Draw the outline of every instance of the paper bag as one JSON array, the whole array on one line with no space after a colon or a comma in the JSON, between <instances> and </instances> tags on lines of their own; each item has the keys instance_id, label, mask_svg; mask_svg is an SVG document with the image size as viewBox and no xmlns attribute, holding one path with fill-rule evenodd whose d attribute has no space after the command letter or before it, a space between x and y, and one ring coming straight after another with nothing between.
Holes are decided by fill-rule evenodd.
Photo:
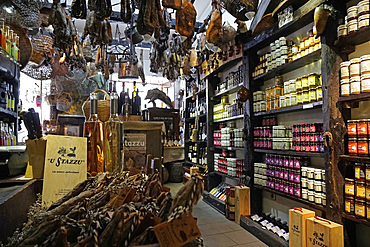
<instances>
[{"instance_id":1,"label":"paper bag","mask_svg":"<svg viewBox=\"0 0 370 247\"><path fill-rule=\"evenodd\" d=\"M46 144L46 140L42 139L36 139L34 140L26 140L26 147L29 158L29 164L28 164L25 177L30 178L41 179L43 178L44 168L44 163Z\"/></svg>"},{"instance_id":2,"label":"paper bag","mask_svg":"<svg viewBox=\"0 0 370 247\"><path fill-rule=\"evenodd\" d=\"M240 216L243 215L249 215L251 214L250 205L250 188L248 187L235 186L235 219L236 223L240 224Z\"/></svg>"},{"instance_id":3,"label":"paper bag","mask_svg":"<svg viewBox=\"0 0 370 247\"><path fill-rule=\"evenodd\" d=\"M87 139L80 137L50 135L45 138L47 139L45 155L44 177L42 198L43 204L47 207L51 205L55 201L66 195L70 191L78 184L87 179Z\"/></svg>"},{"instance_id":4,"label":"paper bag","mask_svg":"<svg viewBox=\"0 0 370 247\"><path fill-rule=\"evenodd\" d=\"M315 216L307 219L307 247L315 247L319 246L326 247L343 247L344 243L343 226L334 222L324 219Z\"/></svg>"},{"instance_id":5,"label":"paper bag","mask_svg":"<svg viewBox=\"0 0 370 247\"><path fill-rule=\"evenodd\" d=\"M295 209L290 209L289 212L289 246L292 247L306 247L306 239L307 235L306 223L306 219L315 216L315 212L313 211L298 207L293 208Z\"/></svg>"}]
</instances>

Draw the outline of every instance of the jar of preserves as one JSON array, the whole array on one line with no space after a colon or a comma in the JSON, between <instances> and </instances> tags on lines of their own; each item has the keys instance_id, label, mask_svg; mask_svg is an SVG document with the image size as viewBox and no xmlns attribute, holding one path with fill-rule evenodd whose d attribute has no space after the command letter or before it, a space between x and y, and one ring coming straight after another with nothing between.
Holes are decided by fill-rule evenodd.
<instances>
[{"instance_id":1,"label":"jar of preserves","mask_svg":"<svg viewBox=\"0 0 370 247\"><path fill-rule=\"evenodd\" d=\"M357 19L358 15L357 10L358 9L357 5L356 5L349 7L347 10L347 19L348 23L349 21Z\"/></svg>"},{"instance_id":2,"label":"jar of preserves","mask_svg":"<svg viewBox=\"0 0 370 247\"><path fill-rule=\"evenodd\" d=\"M302 102L303 104L308 103L309 103L309 90L307 89L308 90L303 90L302 95Z\"/></svg>"},{"instance_id":3,"label":"jar of preserves","mask_svg":"<svg viewBox=\"0 0 370 247\"><path fill-rule=\"evenodd\" d=\"M369 202L370 202L370 185L368 182L366 185L366 201Z\"/></svg>"},{"instance_id":4,"label":"jar of preserves","mask_svg":"<svg viewBox=\"0 0 370 247\"><path fill-rule=\"evenodd\" d=\"M303 76L301 79L302 89L304 90L309 88L308 81L308 76Z\"/></svg>"},{"instance_id":5,"label":"jar of preserves","mask_svg":"<svg viewBox=\"0 0 370 247\"><path fill-rule=\"evenodd\" d=\"M315 203L319 205L323 204L322 203L322 193L320 192L315 192L314 197L315 195Z\"/></svg>"},{"instance_id":6,"label":"jar of preserves","mask_svg":"<svg viewBox=\"0 0 370 247\"><path fill-rule=\"evenodd\" d=\"M370 164L366 164L365 167L366 167L365 170L366 168L365 172L365 176L366 182L370 184Z\"/></svg>"},{"instance_id":7,"label":"jar of preserves","mask_svg":"<svg viewBox=\"0 0 370 247\"><path fill-rule=\"evenodd\" d=\"M350 94L350 80L348 79L342 79L341 82L341 96L349 96Z\"/></svg>"},{"instance_id":8,"label":"jar of preserves","mask_svg":"<svg viewBox=\"0 0 370 247\"><path fill-rule=\"evenodd\" d=\"M366 214L366 207L365 200L361 200L360 198L360 200L356 199L355 202L355 214L357 218L365 218Z\"/></svg>"},{"instance_id":9,"label":"jar of preserves","mask_svg":"<svg viewBox=\"0 0 370 247\"><path fill-rule=\"evenodd\" d=\"M360 137L364 137L364 138L368 136L368 120L366 119L362 119L357 121L357 136Z\"/></svg>"},{"instance_id":10,"label":"jar of preserves","mask_svg":"<svg viewBox=\"0 0 370 247\"><path fill-rule=\"evenodd\" d=\"M370 74L363 74L361 77L361 92L365 93L366 92L370 92Z\"/></svg>"},{"instance_id":11,"label":"jar of preserves","mask_svg":"<svg viewBox=\"0 0 370 247\"><path fill-rule=\"evenodd\" d=\"M297 92L297 104L302 104L303 102L303 95L302 91L298 91L300 92Z\"/></svg>"},{"instance_id":12,"label":"jar of preserves","mask_svg":"<svg viewBox=\"0 0 370 247\"><path fill-rule=\"evenodd\" d=\"M358 145L357 138L348 138L348 151L349 155L357 155L358 153Z\"/></svg>"},{"instance_id":13,"label":"jar of preserves","mask_svg":"<svg viewBox=\"0 0 370 247\"><path fill-rule=\"evenodd\" d=\"M355 186L356 195L355 193L356 198L365 199L366 197L366 191L365 182L356 181Z\"/></svg>"},{"instance_id":14,"label":"jar of preserves","mask_svg":"<svg viewBox=\"0 0 370 247\"><path fill-rule=\"evenodd\" d=\"M340 68L341 75L341 79L345 79L347 78L348 80L349 76L349 71L350 61L346 61L341 63L340 62L340 66L341 70Z\"/></svg>"},{"instance_id":15,"label":"jar of preserves","mask_svg":"<svg viewBox=\"0 0 370 247\"><path fill-rule=\"evenodd\" d=\"M326 206L326 195L324 192L322 195L322 205L325 206Z\"/></svg>"},{"instance_id":16,"label":"jar of preserves","mask_svg":"<svg viewBox=\"0 0 370 247\"><path fill-rule=\"evenodd\" d=\"M315 192L322 192L322 182L320 181L314 181L314 188Z\"/></svg>"},{"instance_id":17,"label":"jar of preserves","mask_svg":"<svg viewBox=\"0 0 370 247\"><path fill-rule=\"evenodd\" d=\"M370 202L367 202L366 205L366 209L367 213L366 211L367 218L366 216L367 220L370 220Z\"/></svg>"},{"instance_id":18,"label":"jar of preserves","mask_svg":"<svg viewBox=\"0 0 370 247\"><path fill-rule=\"evenodd\" d=\"M345 195L348 196L354 196L355 194L355 183L354 179L345 178Z\"/></svg>"},{"instance_id":19,"label":"jar of preserves","mask_svg":"<svg viewBox=\"0 0 370 247\"><path fill-rule=\"evenodd\" d=\"M348 29L348 34L351 34L356 32L357 30L358 32L358 20L357 19L349 21L347 25Z\"/></svg>"},{"instance_id":20,"label":"jar of preserves","mask_svg":"<svg viewBox=\"0 0 370 247\"><path fill-rule=\"evenodd\" d=\"M301 78L298 78L295 80L296 84L296 89L297 91L302 89L302 83Z\"/></svg>"},{"instance_id":21,"label":"jar of preserves","mask_svg":"<svg viewBox=\"0 0 370 247\"><path fill-rule=\"evenodd\" d=\"M358 19L358 29L364 28L368 26L369 26L370 14L365 14L361 16Z\"/></svg>"},{"instance_id":22,"label":"jar of preserves","mask_svg":"<svg viewBox=\"0 0 370 247\"><path fill-rule=\"evenodd\" d=\"M309 91L309 102L315 102L317 99L316 92L316 88L311 88Z\"/></svg>"},{"instance_id":23,"label":"jar of preserves","mask_svg":"<svg viewBox=\"0 0 370 247\"><path fill-rule=\"evenodd\" d=\"M360 1L357 5L357 9L358 15L360 17L363 15L369 14L370 13L369 10L369 0L362 0L364 1Z\"/></svg>"},{"instance_id":24,"label":"jar of preserves","mask_svg":"<svg viewBox=\"0 0 370 247\"><path fill-rule=\"evenodd\" d=\"M310 190L308 190L308 199L310 202L314 202L315 199L314 195L314 191Z\"/></svg>"},{"instance_id":25,"label":"jar of preserves","mask_svg":"<svg viewBox=\"0 0 370 247\"><path fill-rule=\"evenodd\" d=\"M357 135L357 122L360 122L357 120L348 120L347 123L347 133L350 138L356 137Z\"/></svg>"},{"instance_id":26,"label":"jar of preserves","mask_svg":"<svg viewBox=\"0 0 370 247\"><path fill-rule=\"evenodd\" d=\"M317 86L316 89L316 93L317 101L321 101L323 97L322 94L322 86Z\"/></svg>"},{"instance_id":27,"label":"jar of preserves","mask_svg":"<svg viewBox=\"0 0 370 247\"><path fill-rule=\"evenodd\" d=\"M347 35L347 25L343 24L345 25L339 25L337 29L338 37L338 38L343 37Z\"/></svg>"},{"instance_id":28,"label":"jar of preserves","mask_svg":"<svg viewBox=\"0 0 370 247\"><path fill-rule=\"evenodd\" d=\"M320 85L319 84L319 76L317 74L313 73L309 75L308 78L308 85L309 87L314 86Z\"/></svg>"},{"instance_id":29,"label":"jar of preserves","mask_svg":"<svg viewBox=\"0 0 370 247\"><path fill-rule=\"evenodd\" d=\"M352 196L346 196L345 199L345 212L350 215L354 215L355 209L355 198Z\"/></svg>"},{"instance_id":30,"label":"jar of preserves","mask_svg":"<svg viewBox=\"0 0 370 247\"><path fill-rule=\"evenodd\" d=\"M355 177L356 181L363 182L365 182L365 165L362 163L355 163Z\"/></svg>"},{"instance_id":31,"label":"jar of preserves","mask_svg":"<svg viewBox=\"0 0 370 247\"><path fill-rule=\"evenodd\" d=\"M349 66L350 72L350 77L352 78L354 76L360 76L360 65L361 59L359 58L354 58L350 60L350 68Z\"/></svg>"},{"instance_id":32,"label":"jar of preserves","mask_svg":"<svg viewBox=\"0 0 370 247\"><path fill-rule=\"evenodd\" d=\"M350 81L350 94L352 95L356 95L361 93L361 80L360 76L351 76Z\"/></svg>"}]
</instances>

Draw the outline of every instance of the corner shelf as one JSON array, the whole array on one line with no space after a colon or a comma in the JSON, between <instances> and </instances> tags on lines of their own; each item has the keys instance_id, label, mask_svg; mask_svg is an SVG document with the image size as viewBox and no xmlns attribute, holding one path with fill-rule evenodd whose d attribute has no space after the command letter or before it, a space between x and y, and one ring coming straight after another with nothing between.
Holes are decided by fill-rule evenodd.
<instances>
[{"instance_id":1,"label":"corner shelf","mask_svg":"<svg viewBox=\"0 0 370 247\"><path fill-rule=\"evenodd\" d=\"M368 26L357 31L352 34L349 34L343 37L342 37L335 41L334 45L338 47L342 48L346 46L353 46L362 44L368 41L370 41L370 26Z\"/></svg>"},{"instance_id":2,"label":"corner shelf","mask_svg":"<svg viewBox=\"0 0 370 247\"><path fill-rule=\"evenodd\" d=\"M277 114L289 112L291 112L303 110L307 110L317 108L322 106L323 104L322 100L317 102L309 103L310 104L299 105L288 107L282 108L280 109L263 112L259 112L255 113L254 114L255 117L259 116L263 116Z\"/></svg>"},{"instance_id":3,"label":"corner shelf","mask_svg":"<svg viewBox=\"0 0 370 247\"><path fill-rule=\"evenodd\" d=\"M215 70L207 75L204 76L204 74L200 76L203 76L199 79L201 80L204 80L205 78L213 76L223 71L236 65L237 63L241 61L243 56L241 54L241 56L234 59L226 62L224 63Z\"/></svg>"},{"instance_id":4,"label":"corner shelf","mask_svg":"<svg viewBox=\"0 0 370 247\"><path fill-rule=\"evenodd\" d=\"M342 217L348 220L350 220L356 223L368 226L369 228L370 226L370 221L369 221L365 219L359 219L357 218L353 215L349 215L345 213L344 214L343 212Z\"/></svg>"},{"instance_id":5,"label":"corner shelf","mask_svg":"<svg viewBox=\"0 0 370 247\"><path fill-rule=\"evenodd\" d=\"M315 204L315 203L310 202L301 198L293 196L289 194L288 194L278 191L262 186L258 185L254 185L254 187L258 189L267 191L275 194L289 199L292 200L305 204L311 207L321 211L326 211L326 209L324 206Z\"/></svg>"},{"instance_id":6,"label":"corner shelf","mask_svg":"<svg viewBox=\"0 0 370 247\"><path fill-rule=\"evenodd\" d=\"M353 156L351 155L341 155L339 156L341 160L349 162L358 162L362 163L362 162L366 163L370 163L370 157Z\"/></svg>"},{"instance_id":7,"label":"corner shelf","mask_svg":"<svg viewBox=\"0 0 370 247\"><path fill-rule=\"evenodd\" d=\"M243 84L244 83L240 83L240 84L234 86L230 88L225 90L225 91L220 92L214 95L212 99L215 99L213 98L218 97L222 95L227 94L233 93L238 91Z\"/></svg>"},{"instance_id":8,"label":"corner shelf","mask_svg":"<svg viewBox=\"0 0 370 247\"><path fill-rule=\"evenodd\" d=\"M355 101L363 101L370 100L370 93L360 93L362 94L354 95L346 96L342 96L338 98L338 102L342 102Z\"/></svg>"},{"instance_id":9,"label":"corner shelf","mask_svg":"<svg viewBox=\"0 0 370 247\"><path fill-rule=\"evenodd\" d=\"M228 121L239 119L240 119L244 117L244 115L238 115L236 116L231 117L215 120L212 122L216 123Z\"/></svg>"},{"instance_id":10,"label":"corner shelf","mask_svg":"<svg viewBox=\"0 0 370 247\"><path fill-rule=\"evenodd\" d=\"M321 50L317 50L303 57L285 64L278 67L264 74L258 76L253 79L253 82L262 81L268 80L273 78L278 75L284 74L289 72L300 68L304 66L312 63L321 59Z\"/></svg>"},{"instance_id":11,"label":"corner shelf","mask_svg":"<svg viewBox=\"0 0 370 247\"><path fill-rule=\"evenodd\" d=\"M323 153L305 152L298 152L289 150L285 151L281 150L265 149L254 149L254 152L259 153L277 154L284 155L300 156L317 157L323 157L327 154L325 152Z\"/></svg>"}]
</instances>

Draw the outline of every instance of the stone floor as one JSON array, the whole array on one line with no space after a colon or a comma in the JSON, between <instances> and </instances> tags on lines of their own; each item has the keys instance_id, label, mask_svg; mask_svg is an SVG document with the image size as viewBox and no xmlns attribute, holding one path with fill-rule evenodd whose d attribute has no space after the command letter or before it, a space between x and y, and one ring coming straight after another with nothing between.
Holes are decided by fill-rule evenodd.
<instances>
[{"instance_id":1,"label":"stone floor","mask_svg":"<svg viewBox=\"0 0 370 247\"><path fill-rule=\"evenodd\" d=\"M201 231L203 240L206 247L226 247L230 246L251 247L262 247L267 245L262 242L250 233L244 229L239 225L233 221L230 221L206 203L201 199L198 204L194 206L193 212L193 216L197 218L198 227ZM183 185L182 183L169 183L164 186L171 188L174 197L177 192Z\"/></svg>"}]
</instances>

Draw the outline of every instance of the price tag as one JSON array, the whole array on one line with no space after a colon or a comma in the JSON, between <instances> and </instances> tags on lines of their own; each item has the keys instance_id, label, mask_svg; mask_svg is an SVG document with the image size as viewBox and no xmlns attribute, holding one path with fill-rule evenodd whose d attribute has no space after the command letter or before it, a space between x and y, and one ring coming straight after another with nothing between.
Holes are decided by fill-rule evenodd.
<instances>
[{"instance_id":1,"label":"price tag","mask_svg":"<svg viewBox=\"0 0 370 247\"><path fill-rule=\"evenodd\" d=\"M251 219L255 221L258 221L260 217L256 214L252 216L251 215Z\"/></svg>"},{"instance_id":2,"label":"price tag","mask_svg":"<svg viewBox=\"0 0 370 247\"><path fill-rule=\"evenodd\" d=\"M307 104L303 105L303 109L308 109L313 108L313 104L311 103L312 104Z\"/></svg>"},{"instance_id":3,"label":"price tag","mask_svg":"<svg viewBox=\"0 0 370 247\"><path fill-rule=\"evenodd\" d=\"M289 241L289 233L285 233L285 235L284 233L282 237L287 241Z\"/></svg>"}]
</instances>

